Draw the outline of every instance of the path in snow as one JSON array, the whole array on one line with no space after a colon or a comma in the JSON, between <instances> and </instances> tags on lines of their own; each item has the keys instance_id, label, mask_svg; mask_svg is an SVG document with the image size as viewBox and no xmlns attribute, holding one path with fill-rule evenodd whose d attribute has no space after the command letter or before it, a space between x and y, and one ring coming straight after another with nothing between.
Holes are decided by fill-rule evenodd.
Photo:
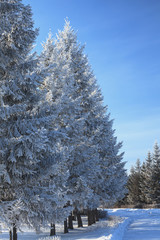
<instances>
[{"instance_id":1,"label":"path in snow","mask_svg":"<svg viewBox=\"0 0 160 240\"><path fill-rule=\"evenodd\" d=\"M114 231L116 232L117 230L117 235L113 236L115 235L113 234L110 240L160 240L160 209L109 209L108 211L110 215L124 217L127 219L121 225L120 223L118 229ZM121 237L120 235L119 233L121 233Z\"/></svg>"},{"instance_id":2,"label":"path in snow","mask_svg":"<svg viewBox=\"0 0 160 240\"><path fill-rule=\"evenodd\" d=\"M117 216L124 217L127 219L121 225L120 223L118 229L114 231L116 232L117 230L117 235L114 236L114 233L110 240L160 240L160 209L133 209L129 208L127 209L108 209L109 214L112 215ZM119 233L121 233L121 237L120 235Z\"/></svg>"},{"instance_id":3,"label":"path in snow","mask_svg":"<svg viewBox=\"0 0 160 240\"><path fill-rule=\"evenodd\" d=\"M146 218L141 218L133 221L133 222L128 228L124 234L123 240L160 240L160 216L152 216L152 215Z\"/></svg>"},{"instance_id":4,"label":"path in snow","mask_svg":"<svg viewBox=\"0 0 160 240\"><path fill-rule=\"evenodd\" d=\"M63 225L57 226L57 235L61 237L61 240L160 240L160 209L107 209L108 213L109 213L110 217L107 221L100 221L93 225L87 228L87 218L83 217L84 228L77 228L75 222L75 226L74 230L70 230L70 234L63 234ZM49 229L46 229L43 234L36 235L33 231L28 229L24 229L24 233L18 232L18 240L42 240L42 237L49 236ZM8 230L2 229L2 233L0 233L0 240L8 240L9 238Z\"/></svg>"}]
</instances>

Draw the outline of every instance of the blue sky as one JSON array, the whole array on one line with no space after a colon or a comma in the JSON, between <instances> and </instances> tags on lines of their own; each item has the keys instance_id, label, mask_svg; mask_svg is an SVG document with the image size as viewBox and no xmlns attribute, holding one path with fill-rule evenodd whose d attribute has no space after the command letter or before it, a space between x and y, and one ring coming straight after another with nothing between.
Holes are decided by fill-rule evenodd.
<instances>
[{"instance_id":1,"label":"blue sky","mask_svg":"<svg viewBox=\"0 0 160 240\"><path fill-rule=\"evenodd\" d=\"M160 144L160 46L160 0L133 0L135 1L127 0L39 0L23 0L23 3L31 5L36 28L40 28L36 48L39 53L41 50L41 43L46 39L50 28L54 35L55 35L59 29L63 29L64 19L68 17L74 29L78 31L78 39L82 44L86 44L85 51L102 91L104 98L104 104L108 106L108 110L111 114L111 118L115 119L113 127L116 129L116 135L119 141L123 141L123 151L125 151L124 160L127 161L126 168L130 169L131 165L134 165L138 157L142 162L147 155L147 152L152 149L156 139Z\"/></svg>"}]
</instances>

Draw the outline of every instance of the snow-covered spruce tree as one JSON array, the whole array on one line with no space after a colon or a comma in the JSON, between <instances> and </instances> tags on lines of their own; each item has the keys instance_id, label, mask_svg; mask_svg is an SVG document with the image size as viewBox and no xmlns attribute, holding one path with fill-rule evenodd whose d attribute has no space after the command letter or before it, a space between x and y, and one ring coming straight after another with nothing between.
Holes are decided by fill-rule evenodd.
<instances>
[{"instance_id":1,"label":"snow-covered spruce tree","mask_svg":"<svg viewBox=\"0 0 160 240\"><path fill-rule=\"evenodd\" d=\"M101 181L98 183L102 184L96 189L97 193L101 196L101 205L105 206L109 206L114 205L116 201L121 200L124 196L126 192L126 188L125 187L127 181L127 177L125 168L124 167L125 163L121 160L123 160L123 153L119 153L120 149L121 149L122 143L117 143L117 139L114 135L115 132L112 128L113 121L109 121L109 115L105 117L102 115L100 119L99 132L95 138L96 144L98 144L99 148L99 156L100 154L99 162L101 169ZM118 180L118 185L117 183ZM100 193L99 191L100 188Z\"/></svg>"},{"instance_id":2,"label":"snow-covered spruce tree","mask_svg":"<svg viewBox=\"0 0 160 240\"><path fill-rule=\"evenodd\" d=\"M16 228L23 222L29 222L29 218L34 216L38 213L31 205L31 201L38 203L37 187L39 186L39 179L46 174L46 168L52 167L51 157L53 153L52 149L49 144L48 133L43 123L47 121L46 116L48 105L43 103L43 107L41 112L41 102L44 98L40 86L42 79L37 72L37 61L34 54L30 54L38 31L33 29L32 15L30 6L24 6L20 0L0 0L0 20L1 24L0 33L0 169L2 169L0 176L0 203L3 210L2 218L14 231L13 239L17 238Z\"/></svg>"},{"instance_id":3,"label":"snow-covered spruce tree","mask_svg":"<svg viewBox=\"0 0 160 240\"><path fill-rule=\"evenodd\" d=\"M149 151L146 159L141 168L140 184L141 194L141 201L145 203L146 204L151 204L152 202L152 189L153 181L152 183L153 168L153 164L151 154Z\"/></svg>"},{"instance_id":4,"label":"snow-covered spruce tree","mask_svg":"<svg viewBox=\"0 0 160 240\"><path fill-rule=\"evenodd\" d=\"M152 203L159 204L160 204L160 149L157 142L156 142L154 146L153 155L152 153L153 168L152 179L151 183L152 182L151 190L152 194L151 192Z\"/></svg>"},{"instance_id":5,"label":"snow-covered spruce tree","mask_svg":"<svg viewBox=\"0 0 160 240\"><path fill-rule=\"evenodd\" d=\"M146 184L145 180L146 174L146 162L143 162L141 167L140 182L140 195L141 203L144 204L146 203Z\"/></svg>"},{"instance_id":6,"label":"snow-covered spruce tree","mask_svg":"<svg viewBox=\"0 0 160 240\"><path fill-rule=\"evenodd\" d=\"M67 147L70 154L66 158L70 176L72 174L72 179L69 175L68 184L68 191L67 195L70 197L69 206L72 202L73 190L70 185L72 180L74 184L74 191L76 192L78 188L81 195L74 195L74 202L75 198L79 199L83 197L83 202L91 192L86 184L85 175L83 174L88 174L85 169L89 168L87 158L91 158L90 154L91 152L88 147L89 142L86 137L83 133L84 125L84 119L81 115L81 107L80 105L81 101L81 97L75 96L75 90L73 74L70 68L70 59L66 60L66 55L60 54L60 50L53 45L53 40L50 33L46 42L43 46L43 51L40 57L40 64L41 68L46 68L48 75L45 79L45 86L48 92L47 98L51 105L54 113L55 119L52 123L52 128L57 129L57 133L56 137L61 143L63 145ZM84 162L84 153L86 159ZM56 216L53 215L53 221ZM77 176L80 172L81 176ZM65 210L67 206L63 209Z\"/></svg>"},{"instance_id":7,"label":"snow-covered spruce tree","mask_svg":"<svg viewBox=\"0 0 160 240\"><path fill-rule=\"evenodd\" d=\"M53 66L53 61L50 66L49 61L50 57L53 56L51 49L53 46L51 38L47 40L46 47L44 43L44 49L39 57L39 61L38 66L40 74L43 78L43 84L39 87L46 91L45 100L48 102L41 106L41 110L46 116L46 105L48 106L47 115L42 123L44 127L47 131L47 135L49 139L50 145L52 149L52 157L51 155L48 167L45 162L46 168L46 172L41 174L44 176L39 179L40 183L39 191L37 193L40 199L38 203L39 208L36 201L35 210L40 208L40 211L36 218L33 215L32 221L32 225L35 225L38 231L41 225L44 225L49 222L51 223L51 235L55 234L55 224L58 222L62 222L69 215L72 210L70 203L69 205L70 199L67 194L67 189L66 184L69 174L67 162L71 148L70 148L64 143L68 137L65 130L63 120L64 122L67 120L62 118L62 114L63 110L65 115L70 109L67 104L67 98L64 97L62 102L64 107L62 107L61 101L56 94L56 88L50 82L53 77L51 69ZM52 167L49 167L51 163ZM43 214L41 213L43 208Z\"/></svg>"},{"instance_id":8,"label":"snow-covered spruce tree","mask_svg":"<svg viewBox=\"0 0 160 240\"><path fill-rule=\"evenodd\" d=\"M69 72L69 79L72 75L72 84L73 88L72 95L72 99L79 99L79 103L80 107L76 114L78 118L83 118L83 125L80 130L81 131L73 146L73 150L71 154L71 157L68 162L68 166L70 173L70 177L68 182L68 186L71 192L72 199L74 208L79 209L88 208L88 202L92 203L96 208L99 204L99 198L93 194L92 186L95 185L98 178L98 174L100 175L98 164L99 159L98 150L97 146L93 142L93 136L89 132L89 128L91 128L92 123L88 120L94 121L93 98L95 98L96 92L94 94L94 79L92 78L92 73L88 71L88 63L86 57L84 57L83 51L84 47L81 47L77 42L77 37L75 33L67 20L63 31L59 32L57 39L55 43L55 47L59 54L59 56L62 56L65 64ZM89 78L88 74L91 74ZM90 111L93 110L93 113Z\"/></svg>"},{"instance_id":9,"label":"snow-covered spruce tree","mask_svg":"<svg viewBox=\"0 0 160 240\"><path fill-rule=\"evenodd\" d=\"M140 183L141 169L140 161L141 160L137 159L136 166L131 168L131 170L127 185L128 191L128 197L127 195L128 200L127 200L129 204L133 204L136 205L140 203L141 203L141 197L140 199L141 193Z\"/></svg>"},{"instance_id":10,"label":"snow-covered spruce tree","mask_svg":"<svg viewBox=\"0 0 160 240\"><path fill-rule=\"evenodd\" d=\"M153 169L153 164L152 157L150 152L148 152L148 155L146 161L146 168L144 180L145 184L145 196L146 202L147 204L151 204L152 202L152 187L153 181L152 183Z\"/></svg>"},{"instance_id":11,"label":"snow-covered spruce tree","mask_svg":"<svg viewBox=\"0 0 160 240\"><path fill-rule=\"evenodd\" d=\"M124 196L124 185L126 182L126 174L124 168L124 164L122 161L122 154L118 155L118 153L121 147L121 144L117 144L117 140L114 136L114 131L112 128L112 121L109 120L109 115L106 114L106 107L103 106L103 98L93 73L89 65L88 60L84 52L84 46L81 46L77 41L77 35L71 27L69 21L67 20L63 31L60 31L54 46L58 54L59 61L63 63L64 67L68 69L69 78L72 83L73 90L72 95L73 100L77 99L80 100L80 107L77 111L77 119L84 119L79 137L73 146L73 151L69 160L68 165L70 173L70 177L68 182L69 188L72 193L73 206L79 208L84 208L93 209L97 207L102 203L111 203ZM61 83L61 78L59 80Z\"/></svg>"}]
</instances>

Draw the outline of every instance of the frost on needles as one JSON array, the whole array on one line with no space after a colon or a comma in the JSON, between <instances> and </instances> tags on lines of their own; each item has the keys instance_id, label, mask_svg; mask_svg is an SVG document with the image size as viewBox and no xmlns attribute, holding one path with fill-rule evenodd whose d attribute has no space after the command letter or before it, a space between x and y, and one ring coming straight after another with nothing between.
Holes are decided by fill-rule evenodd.
<instances>
[{"instance_id":1,"label":"frost on needles","mask_svg":"<svg viewBox=\"0 0 160 240\"><path fill-rule=\"evenodd\" d=\"M49 190L49 183L55 187L53 181L48 182L47 176L51 171L56 158L60 150L57 146L56 152L49 138L48 130L45 126L52 118L51 113L49 119L49 104L45 98L45 92L42 88L43 83L43 79L37 66L38 60L35 54L31 54L33 44L37 35L37 30L33 30L32 14L29 6L25 6L19 1L0 1L0 19L1 23L0 34L0 52L1 64L5 73L0 80L0 158L1 182L0 192L1 198L2 218L10 228L13 224L17 227L24 223L35 225L40 225L44 220L43 212L46 208L43 195L47 195ZM43 187L39 184L42 182L45 183ZM52 187L52 192L55 190Z\"/></svg>"},{"instance_id":2,"label":"frost on needles","mask_svg":"<svg viewBox=\"0 0 160 240\"><path fill-rule=\"evenodd\" d=\"M123 197L125 192L126 174L124 167L123 154L119 153L122 144L117 142L108 110L103 104L102 94L84 51L84 46L78 43L76 34L67 19L63 31L59 31L54 41L51 34L43 45L43 50L39 56L33 52L33 45L38 33L34 28L30 6L26 6L19 0L0 0L0 19L1 23L0 34L0 201L1 217L11 230L13 226L19 229L24 223L34 227L38 231L41 227L50 223L54 224L66 219L72 210L78 211L84 209L94 210L101 205L109 206Z\"/></svg>"},{"instance_id":3,"label":"frost on needles","mask_svg":"<svg viewBox=\"0 0 160 240\"><path fill-rule=\"evenodd\" d=\"M103 105L103 99L100 88L98 86L94 75L84 51L84 47L79 44L77 40L77 35L70 25L69 21L66 19L64 30L59 32L54 40L50 32L47 41L43 45L43 50L40 59L41 67L48 68L50 73L45 79L45 84L48 91L48 95L54 107L58 106L58 112L56 124L59 122L60 131L64 131L67 137L64 144L71 150L67 163L69 171L69 177L67 183L70 192L72 205L75 208L88 208L93 209L103 203L112 204L125 193L124 185L126 181L126 174L124 168L124 164L122 161L123 154L118 153L121 147L121 143L118 143L111 125L113 121L109 119L109 114L106 113L107 109ZM118 185L117 183L118 178L120 180Z\"/></svg>"}]
</instances>

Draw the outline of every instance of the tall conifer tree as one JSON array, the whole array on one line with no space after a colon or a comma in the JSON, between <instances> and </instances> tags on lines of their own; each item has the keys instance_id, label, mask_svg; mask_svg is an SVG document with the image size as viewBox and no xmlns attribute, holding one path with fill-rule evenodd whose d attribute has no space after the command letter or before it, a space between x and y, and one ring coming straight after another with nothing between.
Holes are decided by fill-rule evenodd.
<instances>
[{"instance_id":1,"label":"tall conifer tree","mask_svg":"<svg viewBox=\"0 0 160 240\"><path fill-rule=\"evenodd\" d=\"M49 58L45 58L52 69L52 78L48 77L49 81L48 84L52 83L52 88L53 101L57 104L59 100L64 104L64 96L69 93L70 99L65 102L70 106L72 100L75 107L75 111L72 107L65 116L70 116L72 113L72 119L77 119L77 136L75 133L75 129L73 128L75 121L66 121L64 127L73 130L67 133L71 140L72 149L73 149L68 160L68 166L70 174L68 185L71 192L74 207L95 209L100 203L108 202L112 203L123 196L124 192L124 185L126 181L126 174L124 168L124 164L122 161L122 154L118 154L122 144L117 144L117 140L114 136L114 131L112 128L112 121L109 120L109 116L106 112L106 107L103 106L103 98L93 73L89 65L88 60L84 52L84 47L79 44L77 40L77 36L75 32L71 27L69 21L67 20L63 31L60 31L55 42L54 46L51 45L47 47L47 42L44 48L45 52L48 52ZM51 50L53 52L54 60L51 56ZM64 119L64 112L60 116ZM117 184L117 179L119 179L119 184ZM58 110L61 111L61 106Z\"/></svg>"},{"instance_id":2,"label":"tall conifer tree","mask_svg":"<svg viewBox=\"0 0 160 240\"><path fill-rule=\"evenodd\" d=\"M160 202L160 149L157 142L156 142L154 146L153 155L152 153L153 166L152 183L152 203L154 203L159 204Z\"/></svg>"},{"instance_id":3,"label":"tall conifer tree","mask_svg":"<svg viewBox=\"0 0 160 240\"><path fill-rule=\"evenodd\" d=\"M45 99L40 88L43 81L37 71L37 61L35 54L31 54L34 42L38 32L33 27L32 15L30 6L24 6L20 0L0 0L0 20L1 24L0 33L0 169L2 169L0 186L1 204L3 211L2 217L11 228L13 226L14 233L13 240L17 238L16 228L24 221L28 223L30 218L37 210L31 207L32 202L38 202L38 197L36 188L43 172L46 173L45 165L50 164L49 160L52 155L52 150L50 147L47 131L44 127L46 109L44 104L41 112L41 106Z\"/></svg>"},{"instance_id":4,"label":"tall conifer tree","mask_svg":"<svg viewBox=\"0 0 160 240\"><path fill-rule=\"evenodd\" d=\"M142 166L141 173L140 188L141 186L141 200L143 203L150 204L152 203L152 196L153 180L152 178L153 174L153 163L152 159L151 154L149 151L146 159Z\"/></svg>"},{"instance_id":5,"label":"tall conifer tree","mask_svg":"<svg viewBox=\"0 0 160 240\"><path fill-rule=\"evenodd\" d=\"M128 203L131 204L136 204L134 205L141 203L141 188L140 184L141 170L140 160L138 159L137 158L136 166L131 168L131 172L129 178L127 186L128 188L128 194L127 199L128 197Z\"/></svg>"}]
</instances>

